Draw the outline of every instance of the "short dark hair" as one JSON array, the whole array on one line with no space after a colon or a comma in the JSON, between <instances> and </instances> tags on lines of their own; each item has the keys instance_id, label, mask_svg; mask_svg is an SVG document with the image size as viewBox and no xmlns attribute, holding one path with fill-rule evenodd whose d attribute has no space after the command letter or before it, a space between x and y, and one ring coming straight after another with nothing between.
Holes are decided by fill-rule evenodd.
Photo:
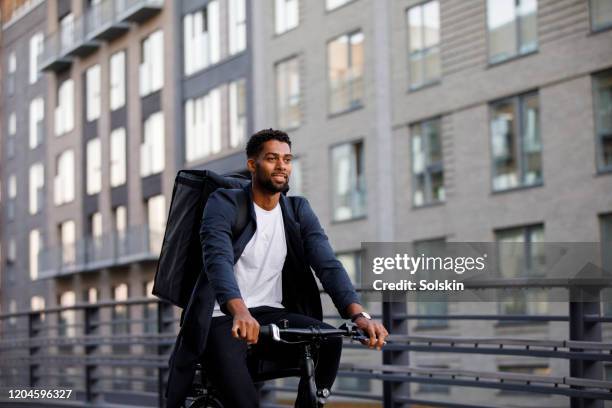
<instances>
[{"instance_id":1,"label":"short dark hair","mask_svg":"<svg viewBox=\"0 0 612 408\"><path fill-rule=\"evenodd\" d=\"M248 141L246 147L246 152L247 158L253 158L257 156L262 151L264 143L270 140L275 140L286 143L287 143L291 149L291 141L288 135L284 132L280 130L270 128L261 130L252 135Z\"/></svg>"}]
</instances>

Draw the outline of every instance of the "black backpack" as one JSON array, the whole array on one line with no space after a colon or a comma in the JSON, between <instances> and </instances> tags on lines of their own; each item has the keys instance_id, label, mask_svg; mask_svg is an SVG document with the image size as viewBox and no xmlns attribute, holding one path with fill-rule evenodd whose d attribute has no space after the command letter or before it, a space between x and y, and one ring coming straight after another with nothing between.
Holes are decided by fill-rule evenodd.
<instances>
[{"instance_id":1,"label":"black backpack","mask_svg":"<svg viewBox=\"0 0 612 408\"><path fill-rule=\"evenodd\" d=\"M219 188L242 188L251 180L240 174L220 175L208 170L180 170L175 179L168 217L162 246L155 275L152 294L181 308L186 308L197 279L202 269L202 251L199 234L203 210L209 196ZM233 233L238 234L245 228L248 222L248 213L246 197L238 195L243 202L239 202L239 211Z\"/></svg>"}]
</instances>

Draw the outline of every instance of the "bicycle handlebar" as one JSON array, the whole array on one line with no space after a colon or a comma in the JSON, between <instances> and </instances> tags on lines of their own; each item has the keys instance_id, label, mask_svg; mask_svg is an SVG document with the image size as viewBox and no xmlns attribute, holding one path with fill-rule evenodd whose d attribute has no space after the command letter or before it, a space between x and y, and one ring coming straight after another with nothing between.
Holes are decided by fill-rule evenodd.
<instances>
[{"instance_id":1,"label":"bicycle handlebar","mask_svg":"<svg viewBox=\"0 0 612 408\"><path fill-rule=\"evenodd\" d=\"M315 326L307 328L280 328L275 324L264 325L260 327L259 336L264 338L268 338L276 342L284 342L287 340L282 336L290 336L299 339L299 342L304 343L319 341L331 337L349 337L360 342L369 341L369 337L354 325L348 325L345 323L337 329L320 328Z\"/></svg>"}]
</instances>

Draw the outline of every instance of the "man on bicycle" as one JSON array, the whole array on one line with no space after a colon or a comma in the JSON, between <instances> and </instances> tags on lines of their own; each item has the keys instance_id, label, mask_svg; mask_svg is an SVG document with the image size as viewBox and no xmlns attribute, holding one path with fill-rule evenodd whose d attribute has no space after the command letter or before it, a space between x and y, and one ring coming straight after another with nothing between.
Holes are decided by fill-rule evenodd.
<instances>
[{"instance_id":1,"label":"man on bicycle","mask_svg":"<svg viewBox=\"0 0 612 408\"><path fill-rule=\"evenodd\" d=\"M369 347L381 349L388 334L383 325L371 319L359 302L359 298L342 264L338 261L322 228L307 200L301 197L286 198L282 193L287 190L292 166L291 142L287 133L269 128L252 135L246 147L248 169L251 174L251 182L243 189L219 189L210 195L204 211L200 232L206 277L199 280L192 296L172 359L168 393L168 407L181 399L181 391L170 389L180 378L189 380L192 358L202 354L204 365L225 407L255 407L259 406L258 393L247 367L247 352L250 344L257 356L282 361L298 361L298 349L284 344L258 344L259 326L286 320L289 327L332 327L322 321L321 299L311 268L343 318L349 318L370 337ZM342 345L341 338L329 338L323 342L316 356L315 380L317 387L331 389L338 370ZM241 202L246 202L249 220L245 229L235 237L232 231ZM212 308L204 300L206 293L216 299ZM189 338L189 330L196 338Z\"/></svg>"}]
</instances>

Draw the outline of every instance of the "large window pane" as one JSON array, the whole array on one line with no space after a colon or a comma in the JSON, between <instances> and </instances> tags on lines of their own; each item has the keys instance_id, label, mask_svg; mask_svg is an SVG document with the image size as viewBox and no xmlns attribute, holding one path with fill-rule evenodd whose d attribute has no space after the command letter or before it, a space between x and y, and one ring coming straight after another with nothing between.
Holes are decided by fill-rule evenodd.
<instances>
[{"instance_id":1,"label":"large window pane","mask_svg":"<svg viewBox=\"0 0 612 408\"><path fill-rule=\"evenodd\" d=\"M125 75L126 71L125 62L125 51L119 51L112 55L110 61L110 109L113 110L117 109L125 105Z\"/></svg>"},{"instance_id":2,"label":"large window pane","mask_svg":"<svg viewBox=\"0 0 612 408\"><path fill-rule=\"evenodd\" d=\"M230 135L230 147L235 148L242 144L246 136L246 83L245 78L229 83L229 105L230 121L229 125Z\"/></svg>"},{"instance_id":3,"label":"large window pane","mask_svg":"<svg viewBox=\"0 0 612 408\"><path fill-rule=\"evenodd\" d=\"M157 30L144 39L141 45L140 83L140 95L144 96L161 89L163 85L163 81L164 71L163 67L164 63L163 31Z\"/></svg>"},{"instance_id":4,"label":"large window pane","mask_svg":"<svg viewBox=\"0 0 612 408\"><path fill-rule=\"evenodd\" d=\"M119 128L111 131L110 144L110 149L111 153L110 160L110 181L111 187L115 187L125 183L126 181L126 135L125 128Z\"/></svg>"},{"instance_id":5,"label":"large window pane","mask_svg":"<svg viewBox=\"0 0 612 408\"><path fill-rule=\"evenodd\" d=\"M529 94L503 100L492 105L491 133L491 149L493 165L493 190L503 190L516 187L538 184L542 182L541 143L539 125L539 104L537 94Z\"/></svg>"},{"instance_id":6,"label":"large window pane","mask_svg":"<svg viewBox=\"0 0 612 408\"><path fill-rule=\"evenodd\" d=\"M612 170L612 71L607 71L594 77L594 99L595 117L596 135L598 147L597 163L599 170Z\"/></svg>"},{"instance_id":7,"label":"large window pane","mask_svg":"<svg viewBox=\"0 0 612 408\"><path fill-rule=\"evenodd\" d=\"M364 37L361 31L347 35L341 36L333 40L328 43L328 75L329 97L329 107L330 113L335 113L350 109L361 105L363 97L363 68L364 64L363 43Z\"/></svg>"},{"instance_id":8,"label":"large window pane","mask_svg":"<svg viewBox=\"0 0 612 408\"><path fill-rule=\"evenodd\" d=\"M493 63L507 59L517 55L528 53L537 49L537 0L487 0L487 22L489 34L489 60Z\"/></svg>"},{"instance_id":9,"label":"large window pane","mask_svg":"<svg viewBox=\"0 0 612 408\"><path fill-rule=\"evenodd\" d=\"M143 177L162 172L165 167L165 136L164 117L162 112L157 112L148 117L144 123L144 133L143 142L141 145L141 160L140 173Z\"/></svg>"},{"instance_id":10,"label":"large window pane","mask_svg":"<svg viewBox=\"0 0 612 408\"><path fill-rule=\"evenodd\" d=\"M345 144L332 148L332 155L333 200L333 219L337 221L345 220L362 216L366 214L366 197L365 178L363 165L364 161L363 152L363 142Z\"/></svg>"},{"instance_id":11,"label":"large window pane","mask_svg":"<svg viewBox=\"0 0 612 408\"><path fill-rule=\"evenodd\" d=\"M415 124L411 128L411 151L413 183L413 204L416 206L437 202L444 201L445 195L443 162L441 138L440 118Z\"/></svg>"},{"instance_id":12,"label":"large window pane","mask_svg":"<svg viewBox=\"0 0 612 408\"><path fill-rule=\"evenodd\" d=\"M544 240L544 228L541 224L532 226L513 228L495 231L496 241L498 245L498 266L502 276L507 279L540 276L545 269L546 260L544 248L541 244ZM547 313L546 293L541 291L528 291L526 292L513 292L510 298L500 302L500 312L508 314L532 314Z\"/></svg>"},{"instance_id":13,"label":"large window pane","mask_svg":"<svg viewBox=\"0 0 612 408\"><path fill-rule=\"evenodd\" d=\"M300 101L301 97L300 84L299 63L298 56L288 60L280 62L276 65L276 95L278 126L283 129L288 129L298 127L301 120Z\"/></svg>"},{"instance_id":14,"label":"large window pane","mask_svg":"<svg viewBox=\"0 0 612 408\"><path fill-rule=\"evenodd\" d=\"M439 1L431 1L420 5L409 8L407 12L408 36L408 49L409 80L411 88L416 88L438 80L441 75L440 56L439 48L440 36Z\"/></svg>"},{"instance_id":15,"label":"large window pane","mask_svg":"<svg viewBox=\"0 0 612 408\"><path fill-rule=\"evenodd\" d=\"M275 30L276 34L280 34L298 26L299 22L299 0L275 0Z\"/></svg>"},{"instance_id":16,"label":"large window pane","mask_svg":"<svg viewBox=\"0 0 612 408\"><path fill-rule=\"evenodd\" d=\"M598 30L607 28L612 26L612 2L609 0L590 0L590 4L591 8L590 12L591 18L591 26L592 30Z\"/></svg>"},{"instance_id":17,"label":"large window pane","mask_svg":"<svg viewBox=\"0 0 612 408\"><path fill-rule=\"evenodd\" d=\"M87 194L95 194L101 191L101 180L102 176L101 171L101 143L98 137L87 142L86 153L87 166L86 167L86 188Z\"/></svg>"},{"instance_id":18,"label":"large window pane","mask_svg":"<svg viewBox=\"0 0 612 408\"><path fill-rule=\"evenodd\" d=\"M229 0L228 30L229 32L229 54L232 55L243 51L246 47L246 0Z\"/></svg>"},{"instance_id":19,"label":"large window pane","mask_svg":"<svg viewBox=\"0 0 612 408\"><path fill-rule=\"evenodd\" d=\"M86 84L85 82L86 90L86 120L91 121L97 119L100 115L100 98L101 76L100 65L97 64L86 70Z\"/></svg>"}]
</instances>

